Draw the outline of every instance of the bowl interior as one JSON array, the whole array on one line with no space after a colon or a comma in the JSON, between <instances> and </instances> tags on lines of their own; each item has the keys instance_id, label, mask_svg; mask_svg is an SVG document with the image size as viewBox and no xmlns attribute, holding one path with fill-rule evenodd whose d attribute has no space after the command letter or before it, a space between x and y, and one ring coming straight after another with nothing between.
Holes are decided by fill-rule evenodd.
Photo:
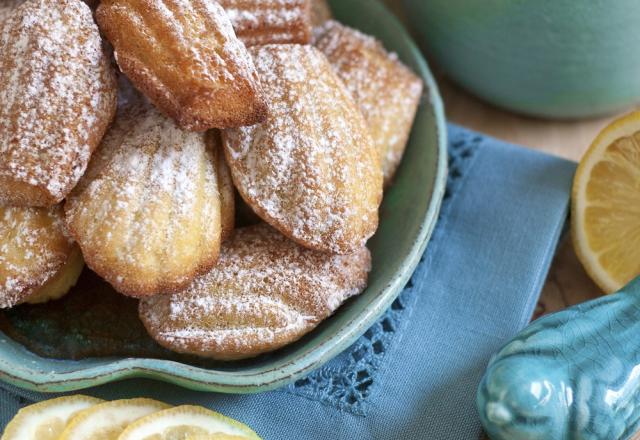
<instances>
[{"instance_id":1,"label":"bowl interior","mask_svg":"<svg viewBox=\"0 0 640 440\"><path fill-rule=\"evenodd\" d=\"M326 362L353 343L380 316L399 294L415 268L426 246L437 217L446 178L446 132L441 102L435 83L424 60L402 26L381 4L373 0L333 0L331 5L338 20L380 39L388 49L396 52L402 61L423 78L426 84L425 92L405 155L394 184L386 193L381 209L380 228L369 244L373 257L373 267L366 291L349 301L315 330L299 341L274 353L247 361L230 363L212 363L205 368L165 360L132 358L122 359L105 358L76 361L47 359L39 357L0 333L0 378L21 387L43 391L70 391L130 377L152 377L195 389L238 393L268 390L292 381Z\"/></svg>"}]
</instances>

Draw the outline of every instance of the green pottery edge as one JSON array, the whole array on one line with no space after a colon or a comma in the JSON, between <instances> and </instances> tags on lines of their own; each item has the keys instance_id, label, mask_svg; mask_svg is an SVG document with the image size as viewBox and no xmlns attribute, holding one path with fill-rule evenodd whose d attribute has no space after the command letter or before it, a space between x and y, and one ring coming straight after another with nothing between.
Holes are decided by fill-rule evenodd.
<instances>
[{"instance_id":1,"label":"green pottery edge","mask_svg":"<svg viewBox=\"0 0 640 440\"><path fill-rule=\"evenodd\" d=\"M447 135L443 104L434 79L424 58L398 20L380 2L369 0L332 0L335 17L347 24L377 36L425 81L426 93L413 128L405 159L398 172L396 183L387 193L381 209L381 228L370 243L373 255L373 268L369 287L358 297L346 304L310 335L271 356L237 364L222 365L219 369L207 369L167 360L136 358L114 359L86 359L79 361L44 359L30 352L0 332L0 379L21 388L43 392L68 392L130 378L149 378L163 381L194 390L241 394L271 390L292 382L326 363L353 344L388 308L406 285L426 248L437 220L445 189L447 172ZM411 209L414 219L403 219L402 208Z\"/></svg>"}]
</instances>

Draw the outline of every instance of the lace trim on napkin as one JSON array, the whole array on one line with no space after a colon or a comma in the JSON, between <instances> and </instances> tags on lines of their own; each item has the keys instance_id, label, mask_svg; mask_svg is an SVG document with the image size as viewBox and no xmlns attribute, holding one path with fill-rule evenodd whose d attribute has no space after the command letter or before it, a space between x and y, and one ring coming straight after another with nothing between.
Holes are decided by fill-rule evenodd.
<instances>
[{"instance_id":1,"label":"lace trim on napkin","mask_svg":"<svg viewBox=\"0 0 640 440\"><path fill-rule=\"evenodd\" d=\"M451 200L463 182L465 173L470 167L478 146L482 143L483 138L460 129L450 127L449 135L450 141L448 150L449 158L448 164L449 172L446 189L438 223L431 238L431 243L412 277L399 296L381 318L353 345L333 361L285 388L281 391L305 397L356 415L366 416L368 408L368 399L375 390L376 376L387 359L387 354L397 346L402 336L402 331L407 324L417 297L414 293L423 291L424 273L442 232L442 226L446 221ZM0 415L0 419L8 421L20 407L32 402L32 399L0 389L0 400L5 404Z\"/></svg>"},{"instance_id":2,"label":"lace trim on napkin","mask_svg":"<svg viewBox=\"0 0 640 440\"><path fill-rule=\"evenodd\" d=\"M313 372L308 376L285 388L287 392L302 396L363 417L367 412L367 400L375 389L376 375L387 358L387 354L400 340L416 299L416 292L424 292L422 285L426 268L435 243L439 240L441 227L447 216L450 202L461 185L466 172L470 167L477 148L484 140L481 136L454 128L449 131L448 165L449 173L439 219L431 239L431 243L413 275L401 293L381 318L355 343L335 361Z\"/></svg>"}]
</instances>

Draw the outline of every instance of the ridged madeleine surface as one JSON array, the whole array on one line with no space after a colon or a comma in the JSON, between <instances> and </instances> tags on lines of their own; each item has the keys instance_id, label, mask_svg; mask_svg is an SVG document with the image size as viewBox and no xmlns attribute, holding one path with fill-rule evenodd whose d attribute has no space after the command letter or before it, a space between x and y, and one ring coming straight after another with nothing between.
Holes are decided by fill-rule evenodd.
<instances>
[{"instance_id":1,"label":"ridged madeleine surface","mask_svg":"<svg viewBox=\"0 0 640 440\"><path fill-rule=\"evenodd\" d=\"M116 59L120 68L138 89L166 114L175 119L181 128L197 131L254 124L264 119L266 107L251 59L245 47L236 37L228 17L220 5L214 0L179 1L173 0L103 0L95 13L101 29L114 47Z\"/></svg>"},{"instance_id":2,"label":"ridged madeleine surface","mask_svg":"<svg viewBox=\"0 0 640 440\"><path fill-rule=\"evenodd\" d=\"M77 247L65 232L63 208L58 205L50 208L0 207L0 308L7 308L40 297L40 301L57 298L65 293L76 281L83 267L82 258Z\"/></svg>"},{"instance_id":3,"label":"ridged madeleine surface","mask_svg":"<svg viewBox=\"0 0 640 440\"><path fill-rule=\"evenodd\" d=\"M253 357L279 348L297 340L329 316L347 299L362 292L366 286L370 263L370 252L364 247L349 255L338 255L309 250L289 240L265 224L238 229L233 238L223 246L219 263L208 273L198 278L183 292L144 299L139 304L140 316L151 336L164 346L174 351L223 360L232 360Z\"/></svg>"},{"instance_id":4,"label":"ridged madeleine surface","mask_svg":"<svg viewBox=\"0 0 640 440\"><path fill-rule=\"evenodd\" d=\"M113 117L116 106L116 89L114 72L103 49L99 32L88 6L80 0L28 0L13 10L4 21L0 21L0 157L0 203L24 206L51 206L61 201L77 183L85 170L92 152L96 148Z\"/></svg>"},{"instance_id":5,"label":"ridged madeleine surface","mask_svg":"<svg viewBox=\"0 0 640 440\"><path fill-rule=\"evenodd\" d=\"M208 270L215 262L219 252L221 236L220 198L214 153L207 147L204 134L183 131L154 108L136 107L119 115L94 157L85 176L66 202L65 209L69 229L80 245L88 265L122 293L137 297L176 291L188 285L195 276Z\"/></svg>"},{"instance_id":6,"label":"ridged madeleine surface","mask_svg":"<svg viewBox=\"0 0 640 440\"><path fill-rule=\"evenodd\" d=\"M319 32L320 37L316 40L316 45L327 57L334 67L338 75L344 82L347 88L359 105L367 121L377 148L383 160L385 184L390 183L403 155L423 90L423 81L397 59L397 55L388 53L382 45L374 38L347 27L335 21L328 21Z\"/></svg>"},{"instance_id":7,"label":"ridged madeleine surface","mask_svg":"<svg viewBox=\"0 0 640 440\"><path fill-rule=\"evenodd\" d=\"M237 36L248 46L271 44L307 44L311 42L312 32L312 17L311 0L220 0L232 23Z\"/></svg>"},{"instance_id":8,"label":"ridged madeleine surface","mask_svg":"<svg viewBox=\"0 0 640 440\"><path fill-rule=\"evenodd\" d=\"M382 196L382 172L378 156L360 111L324 56L312 46L294 45L270 45L252 48L255 63L271 105L269 116L264 123L223 132L225 151L235 185L244 199L259 216L287 236L305 246L319 250L340 253L348 253L360 249L375 231L378 223L378 209Z\"/></svg>"}]
</instances>

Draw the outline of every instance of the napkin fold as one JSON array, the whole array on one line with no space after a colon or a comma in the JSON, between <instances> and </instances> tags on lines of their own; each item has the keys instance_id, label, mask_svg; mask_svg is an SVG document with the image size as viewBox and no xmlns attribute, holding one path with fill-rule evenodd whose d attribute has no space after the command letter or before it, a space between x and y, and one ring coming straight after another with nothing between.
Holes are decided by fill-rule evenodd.
<instances>
[{"instance_id":1,"label":"napkin fold","mask_svg":"<svg viewBox=\"0 0 640 440\"><path fill-rule=\"evenodd\" d=\"M575 164L561 159L501 142L450 124L449 129L449 179L439 221L424 257L406 288L382 318L348 350L306 378L280 390L254 395L228 395L190 391L163 383L145 380L131 380L90 389L82 393L111 399L143 396L156 398L175 404L200 404L247 423L265 439L375 439L398 438L470 440L480 436L480 425L475 406L476 389L490 356L527 323L532 314L567 217L570 191ZM52 396L21 390L6 384L0 384L0 423L3 427L20 407Z\"/></svg>"}]
</instances>

